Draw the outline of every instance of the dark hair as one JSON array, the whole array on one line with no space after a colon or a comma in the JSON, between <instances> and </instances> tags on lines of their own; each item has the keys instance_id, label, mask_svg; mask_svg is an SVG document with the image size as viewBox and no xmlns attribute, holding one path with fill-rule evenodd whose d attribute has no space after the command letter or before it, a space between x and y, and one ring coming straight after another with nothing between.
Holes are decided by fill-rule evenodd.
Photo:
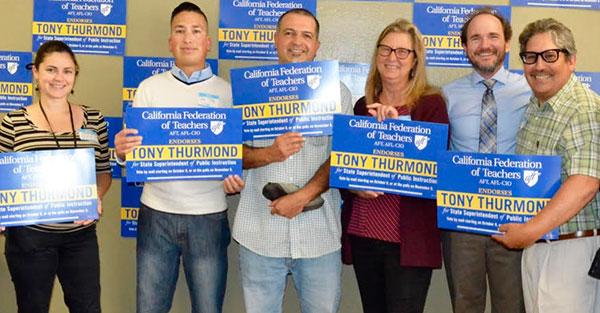
<instances>
[{"instance_id":1,"label":"dark hair","mask_svg":"<svg viewBox=\"0 0 600 313\"><path fill-rule=\"evenodd\" d=\"M172 23L174 19L179 13L186 12L194 12L199 14L204 18L208 25L208 20L205 14L196 4L189 2L181 2L172 12L170 22Z\"/></svg>"},{"instance_id":2,"label":"dark hair","mask_svg":"<svg viewBox=\"0 0 600 313\"><path fill-rule=\"evenodd\" d=\"M39 70L41 63L45 60L46 56L52 53L68 53L72 60L75 65L76 75L78 75L79 71L79 66L75 57L75 55L71 49L68 45L61 41L55 40L51 40L42 44L37 51L33 64L34 67Z\"/></svg>"},{"instance_id":3,"label":"dark hair","mask_svg":"<svg viewBox=\"0 0 600 313\"><path fill-rule=\"evenodd\" d=\"M508 20L504 17L495 9L491 7L487 6L486 7L482 7L475 10L469 14L466 21L461 29L461 44L466 45L468 40L467 36L468 30L470 24L474 18L480 15L487 14L497 18L500 22L502 26L504 38L506 42L509 42L512 36L512 29Z\"/></svg>"},{"instance_id":4,"label":"dark hair","mask_svg":"<svg viewBox=\"0 0 600 313\"><path fill-rule=\"evenodd\" d=\"M279 31L280 29L281 23L284 17L289 14L297 14L311 17L315 22L316 26L316 38L318 38L319 37L320 25L317 19L313 13L303 8L296 8L287 11L280 16L277 23L276 30Z\"/></svg>"}]
</instances>

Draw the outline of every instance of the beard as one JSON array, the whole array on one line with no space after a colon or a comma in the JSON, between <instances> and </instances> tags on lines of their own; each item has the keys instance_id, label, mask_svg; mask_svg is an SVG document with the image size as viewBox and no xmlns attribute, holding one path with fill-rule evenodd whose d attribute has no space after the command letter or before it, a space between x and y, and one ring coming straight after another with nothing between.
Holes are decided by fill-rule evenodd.
<instances>
[{"instance_id":1,"label":"beard","mask_svg":"<svg viewBox=\"0 0 600 313\"><path fill-rule=\"evenodd\" d=\"M496 72L503 64L505 57L506 53L504 50L490 49L486 49L484 50L479 50L475 52L475 55L485 53L492 52L496 57L496 61L491 64L484 64L472 59L468 54L467 56L468 60L476 71L482 73L491 74Z\"/></svg>"}]
</instances>

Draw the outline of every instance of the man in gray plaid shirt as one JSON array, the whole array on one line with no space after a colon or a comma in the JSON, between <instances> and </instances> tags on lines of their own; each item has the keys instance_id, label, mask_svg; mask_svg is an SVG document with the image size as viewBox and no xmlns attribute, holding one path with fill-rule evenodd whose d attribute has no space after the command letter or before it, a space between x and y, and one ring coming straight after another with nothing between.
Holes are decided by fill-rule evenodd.
<instances>
[{"instance_id":1,"label":"man in gray plaid shirt","mask_svg":"<svg viewBox=\"0 0 600 313\"><path fill-rule=\"evenodd\" d=\"M341 255L340 196L338 190L329 188L329 157L331 149L331 136L305 137L296 132L289 132L272 139L254 140L244 145L243 158L244 167L247 171L245 188L242 192L233 227L233 237L240 245L240 269L246 309L246 313L282 313L282 303L288 276L292 275L303 313L336 313L339 307L341 284ZM282 15L279 20L274 38L279 63L313 62L319 46L319 23L312 13L303 9L293 9ZM262 196L262 189L268 183L272 186L285 186L287 194L271 201ZM351 96L347 87L341 86L342 113L352 114Z\"/></svg>"},{"instance_id":2,"label":"man in gray plaid shirt","mask_svg":"<svg viewBox=\"0 0 600 313\"><path fill-rule=\"evenodd\" d=\"M600 281L589 277L587 273L595 253L600 246L599 188L600 184L600 96L580 83L574 74L576 59L575 42L571 30L556 20L548 18L528 24L519 37L521 59L524 64L525 76L534 94L528 106L523 124L517 136L517 154L561 155L561 187L541 212L526 224L503 224L499 230L505 234L493 237L510 248L525 248L522 259L522 271L525 306L528 313L576 312L581 313L600 313ZM557 242L536 242L544 234L558 227L560 236Z\"/></svg>"}]
</instances>

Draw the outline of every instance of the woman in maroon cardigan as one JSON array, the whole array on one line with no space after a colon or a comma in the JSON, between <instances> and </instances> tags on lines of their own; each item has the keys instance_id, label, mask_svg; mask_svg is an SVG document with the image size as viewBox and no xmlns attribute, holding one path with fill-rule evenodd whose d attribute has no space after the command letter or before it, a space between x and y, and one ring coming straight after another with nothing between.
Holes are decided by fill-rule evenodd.
<instances>
[{"instance_id":1,"label":"woman in maroon cardigan","mask_svg":"<svg viewBox=\"0 0 600 313\"><path fill-rule=\"evenodd\" d=\"M353 264L360 291L364 313L409 312L423 312L433 269L441 267L440 234L436 224L436 202L432 200L368 191L351 190L344 192L344 208L343 212L344 232L344 263ZM358 100L354 109L355 115L374 115L380 120L387 118L443 123L448 124L448 117L444 100L438 89L428 85L425 75L425 51L421 35L416 26L401 18L387 26L378 37L365 90L366 96Z\"/></svg>"}]
</instances>

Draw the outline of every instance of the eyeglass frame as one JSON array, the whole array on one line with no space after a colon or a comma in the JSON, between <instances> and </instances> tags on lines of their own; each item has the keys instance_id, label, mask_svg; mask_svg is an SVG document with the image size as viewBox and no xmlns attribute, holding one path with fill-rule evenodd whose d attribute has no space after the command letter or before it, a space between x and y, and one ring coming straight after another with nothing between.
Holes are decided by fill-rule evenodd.
<instances>
[{"instance_id":1,"label":"eyeglass frame","mask_svg":"<svg viewBox=\"0 0 600 313\"><path fill-rule=\"evenodd\" d=\"M570 55L569 51L565 49L561 49L557 48L558 49L548 49L540 52L526 51L519 53L519 56L523 64L532 65L537 63L539 57L541 57L543 61L550 64L553 63L557 62L560 57L561 52L568 56L569 55ZM547 60L544 56L545 52L546 53L551 51L555 52L557 53L557 57L555 60L551 61ZM524 58L527 54L531 55L535 55L535 59L534 61L530 63L526 62Z\"/></svg>"},{"instance_id":2,"label":"eyeglass frame","mask_svg":"<svg viewBox=\"0 0 600 313\"><path fill-rule=\"evenodd\" d=\"M402 59L407 59L410 55L410 54L415 52L415 50L413 49L409 49L401 47L395 48L393 48L387 45L383 44L378 44L376 48L377 52L377 54L383 57L389 57L393 52L395 56L399 59L404 60ZM386 55L381 54L379 49L381 48L379 47L384 47L389 49L389 53ZM408 52L405 57L400 57L396 51L408 51Z\"/></svg>"}]
</instances>

